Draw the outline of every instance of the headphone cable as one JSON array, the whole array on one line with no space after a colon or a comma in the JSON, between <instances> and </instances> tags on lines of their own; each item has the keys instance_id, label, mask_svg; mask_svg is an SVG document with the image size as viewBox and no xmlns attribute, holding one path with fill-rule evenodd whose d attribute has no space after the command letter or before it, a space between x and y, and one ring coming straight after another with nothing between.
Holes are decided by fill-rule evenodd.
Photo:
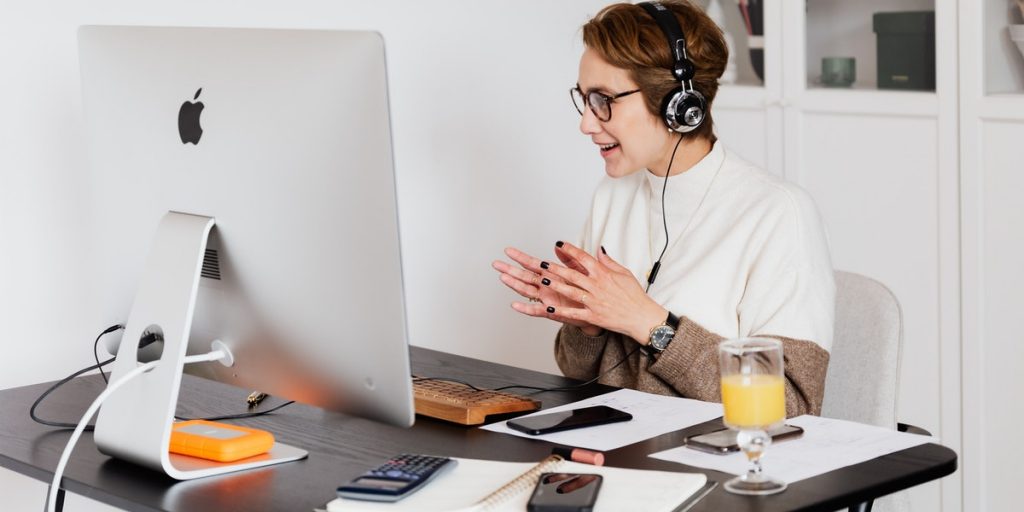
<instances>
[{"instance_id":1,"label":"headphone cable","mask_svg":"<svg viewBox=\"0 0 1024 512\"><path fill-rule=\"evenodd\" d=\"M683 139L683 134L680 134L672 152L668 166L664 177L661 198L662 218L665 237L665 243L661 252L648 275L648 283L645 289L645 293L649 292L650 288L653 284L656 278L661 265L661 261L669 245L669 234L667 226L667 218L665 201L668 178L670 174L675 155Z\"/></svg>"}]
</instances>

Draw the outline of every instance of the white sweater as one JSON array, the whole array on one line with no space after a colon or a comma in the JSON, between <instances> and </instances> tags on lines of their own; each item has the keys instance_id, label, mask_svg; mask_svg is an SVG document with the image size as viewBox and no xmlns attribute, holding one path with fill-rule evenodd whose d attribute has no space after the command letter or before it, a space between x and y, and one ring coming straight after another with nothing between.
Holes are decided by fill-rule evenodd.
<instances>
[{"instance_id":1,"label":"white sweater","mask_svg":"<svg viewBox=\"0 0 1024 512\"><path fill-rule=\"evenodd\" d=\"M669 177L666 194L669 245L649 296L680 317L684 316L711 332L727 338L757 335L773 335L814 342L828 352L833 334L835 287L825 228L809 195L799 187L758 168L722 147L719 141L705 158L686 172ZM609 256L631 270L642 284L665 244L661 200L663 178L644 170L619 179L605 178L595 192L590 216L583 234L581 247L595 255L603 245Z\"/></svg>"}]
</instances>

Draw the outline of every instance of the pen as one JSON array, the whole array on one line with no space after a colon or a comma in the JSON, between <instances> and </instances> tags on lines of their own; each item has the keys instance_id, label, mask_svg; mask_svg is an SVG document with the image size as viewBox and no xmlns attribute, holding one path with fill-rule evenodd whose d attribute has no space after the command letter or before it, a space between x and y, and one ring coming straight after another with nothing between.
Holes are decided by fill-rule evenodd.
<instances>
[{"instance_id":1,"label":"pen","mask_svg":"<svg viewBox=\"0 0 1024 512\"><path fill-rule=\"evenodd\" d=\"M592 451L580 448L567 447L561 446L557 446L552 449L552 454L560 455L564 458L575 462L584 463L596 466L602 466L604 463L604 454L600 452Z\"/></svg>"}]
</instances>

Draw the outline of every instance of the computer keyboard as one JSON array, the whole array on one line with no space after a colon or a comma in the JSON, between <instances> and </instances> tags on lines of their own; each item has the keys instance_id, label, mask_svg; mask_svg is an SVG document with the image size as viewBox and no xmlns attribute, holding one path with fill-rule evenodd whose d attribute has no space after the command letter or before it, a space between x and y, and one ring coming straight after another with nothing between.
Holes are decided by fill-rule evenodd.
<instances>
[{"instance_id":1,"label":"computer keyboard","mask_svg":"<svg viewBox=\"0 0 1024 512\"><path fill-rule=\"evenodd\" d=\"M479 391L459 383L440 380L430 380L413 377L413 385L416 413L423 415L465 425L478 425L483 423L487 415L532 411L540 408L542 402L512 393L485 390Z\"/></svg>"}]
</instances>

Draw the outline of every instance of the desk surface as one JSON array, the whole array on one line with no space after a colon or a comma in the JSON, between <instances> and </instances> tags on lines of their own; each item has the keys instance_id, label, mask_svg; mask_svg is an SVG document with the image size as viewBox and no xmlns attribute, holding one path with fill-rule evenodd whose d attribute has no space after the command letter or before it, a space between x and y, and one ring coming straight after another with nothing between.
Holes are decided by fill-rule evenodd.
<instances>
[{"instance_id":1,"label":"desk surface","mask_svg":"<svg viewBox=\"0 0 1024 512\"><path fill-rule=\"evenodd\" d=\"M485 431L418 416L412 429L402 429L294 403L275 414L236 422L272 431L279 440L310 450L306 460L258 470L185 482L99 454L89 433L83 436L70 460L64 479L66 490L130 511L177 510L198 511L309 511L333 499L335 487L399 452L419 452L461 457L535 462L551 452L549 443ZM752 498L728 494L719 486L692 510L725 510L740 511L825 510L832 511L951 474L957 467L956 453L938 444L925 444L789 485L788 491L775 496ZM0 419L0 466L48 483L71 432L59 431L31 422L28 407L49 384L40 384L0 391L4 414ZM415 347L411 351L416 375L462 378L477 385L494 387L511 383L544 386L566 385L572 382L560 377ZM719 428L719 419L606 453L607 465L677 471L700 471L721 482L731 476L650 458L646 455L679 445L687 435ZM248 391L185 375L177 415L193 417L243 412ZM47 419L74 423L104 387L98 375L76 379L50 396L38 413ZM545 407L560 405L607 392L614 388L596 385L580 391L541 394Z\"/></svg>"}]
</instances>

